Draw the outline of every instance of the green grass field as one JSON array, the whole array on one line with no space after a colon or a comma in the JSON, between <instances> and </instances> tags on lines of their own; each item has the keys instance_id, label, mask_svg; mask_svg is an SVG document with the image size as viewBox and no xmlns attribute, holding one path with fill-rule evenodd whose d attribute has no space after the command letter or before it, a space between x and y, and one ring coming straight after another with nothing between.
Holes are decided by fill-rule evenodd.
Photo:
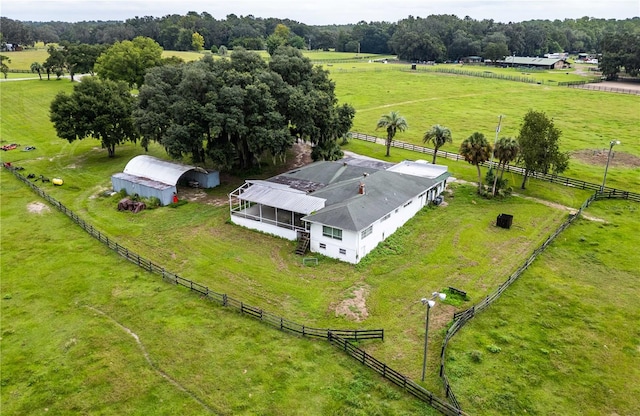
<instances>
[{"instance_id":1,"label":"green grass field","mask_svg":"<svg viewBox=\"0 0 640 416\"><path fill-rule=\"evenodd\" d=\"M0 292L2 312L2 412L29 414L49 409L57 413L153 413L165 403L169 414L201 414L208 408L219 414L252 414L259 410L272 414L436 414L325 343L292 337L221 309L133 267L84 234L59 212L30 213L28 207L39 198L5 171L1 172L0 213L2 245ZM242 177L226 176L220 188L208 191L205 198L220 204L190 202L176 209L156 209L134 215L115 211L118 197L102 197L102 191L110 187L110 177L143 149L133 144L118 147L112 160L94 139L69 143L56 137L48 118L48 104L58 91L72 91L69 81L0 83L0 135L4 141L37 146L34 152L1 152L0 159L24 166L26 171L65 179L65 186L44 188L87 221L145 257L180 275L295 321L318 327L385 329L385 342L359 345L379 359L416 380L420 377L425 312L418 298L453 285L468 292L472 300L462 304L439 304L432 312L427 388L440 393L437 365L442 336L454 310L467 308L490 293L566 218L567 212L529 199L485 200L476 197L473 186L452 184L447 207L425 209L357 267L321 257L319 267L303 267L293 252L295 244L229 225L226 193L242 182ZM491 338L494 332L507 336L518 328L538 335L522 321L508 321L498 329L487 330L482 321L491 311L477 317L480 330L472 331L474 321L453 341L449 361L454 388L465 409L475 414L516 412L520 408L571 413L575 402L552 399L560 389L573 389L558 375L542 373L536 394L515 387L529 382L509 361L509 354L490 354L483 345L490 341L506 351L508 347ZM584 253L606 252L623 240L636 245L637 224L625 220L635 205L601 202L589 211L613 225L582 221L578 225L604 227L595 236L580 231L585 240L566 249L580 260L567 265L568 274L595 281L603 272L598 259ZM623 262L606 262L608 275L623 275L624 299L616 295L602 301L611 314L589 314L591 325L633 346L639 334L609 322L609 318L629 311L627 298L639 295L633 255ZM356 122L364 125L361 114L381 114L395 108L399 92L380 94L378 106L366 89L376 72L334 74L341 102L351 102L359 111ZM449 78L384 71L387 81L398 82L392 90L411 89L411 79L422 83L427 76L434 90L447 83L451 90L483 94L473 83L491 81L460 76L461 82L448 84ZM589 196L585 192L532 181L524 195L577 207ZM358 323L336 314L336 306L364 287L368 319ZM545 314L549 327L564 328L569 315L584 316L592 311L567 300L565 314ZM477 348L483 360L502 369L499 375L487 376L491 368L469 369L464 357ZM587 366L568 359L572 338L554 348L567 353L557 358L566 371L585 372ZM383 159L384 147L353 140L346 149ZM471 165L446 161L455 177L473 181L475 173ZM509 232L492 226L496 216L504 211L515 215L515 226ZM576 389L582 404L599 415L610 407ZM534 266L564 271L563 256L541 257ZM610 371L637 379L638 374L627 370L629 360L607 361ZM539 291L552 290L555 276L542 270L535 284ZM620 415L640 407L639 399L616 397ZM495 81L509 85L513 95L532 95L528 84ZM520 315L523 297L513 290L515 302L502 315ZM530 310L547 307L548 296L532 296ZM393 149L391 160L416 159L417 154ZM527 358L539 349L537 340L519 354ZM608 127L613 134L625 135L620 122ZM619 381L604 379L603 386L618 389ZM164 158L164 150L152 145L150 153ZM537 397L545 404L519 408ZM144 350L124 328L140 336ZM576 327L576 338L592 328ZM585 354L585 361L600 358L594 354ZM577 262L584 268L570 273ZM397 138L406 141L411 130ZM469 118L482 119L471 110ZM527 285L526 275L517 284Z\"/></svg>"},{"instance_id":2,"label":"green grass field","mask_svg":"<svg viewBox=\"0 0 640 416\"><path fill-rule=\"evenodd\" d=\"M476 131L482 132L492 143L494 139L499 114L504 114L500 136L517 136L524 115L530 109L545 112L562 132L561 149L569 152L588 151L604 152L598 164L587 163L574 156L565 175L594 183L601 183L610 140L619 140L623 143L615 149L635 157L636 163L629 165L612 162L607 181L610 186L640 192L640 141L637 136L640 119L640 102L636 96L480 78L429 73L419 73L395 71L331 71L340 101L351 103L357 111L352 130L385 138L386 132L374 128L381 115L396 110L407 119L409 130L397 134L394 139L422 145L423 133L436 123L451 128L454 143L444 146L442 150L457 152L462 141Z\"/></svg>"},{"instance_id":3,"label":"green grass field","mask_svg":"<svg viewBox=\"0 0 640 416\"><path fill-rule=\"evenodd\" d=\"M463 407L473 414L494 415L508 414L631 415L640 412L640 367L638 363L640 356L640 310L637 303L640 254L634 247L640 246L640 208L636 202L596 202L586 211L589 215L604 219L605 224L582 219L565 231L547 252L492 306L474 319L453 338L448 357L448 374Z\"/></svg>"},{"instance_id":4,"label":"green grass field","mask_svg":"<svg viewBox=\"0 0 640 416\"><path fill-rule=\"evenodd\" d=\"M162 414L254 414L257 410L266 415L301 414L412 414L435 415L426 405L411 399L373 374L362 369L350 358L327 343L290 336L239 315L161 281L157 276L146 273L112 253L55 210L29 214L27 206L39 198L5 172L1 173L2 185L2 244L0 300L2 314L1 397L3 414Z\"/></svg>"}]
</instances>

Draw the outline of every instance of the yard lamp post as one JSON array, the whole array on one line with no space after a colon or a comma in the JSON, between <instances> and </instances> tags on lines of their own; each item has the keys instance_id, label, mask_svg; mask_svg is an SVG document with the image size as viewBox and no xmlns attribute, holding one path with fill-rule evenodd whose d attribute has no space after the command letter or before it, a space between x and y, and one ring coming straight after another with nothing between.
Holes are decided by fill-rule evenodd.
<instances>
[{"instance_id":1,"label":"yard lamp post","mask_svg":"<svg viewBox=\"0 0 640 416\"><path fill-rule=\"evenodd\" d=\"M442 300L446 299L446 294L437 292L433 292L430 299L424 298L421 299L421 303L426 306L426 318L425 331L424 350L422 371L422 375L421 379L424 383L426 370L427 351L428 339L429 317L429 313L431 308L435 306L436 303L434 299L439 298Z\"/></svg>"},{"instance_id":2,"label":"yard lamp post","mask_svg":"<svg viewBox=\"0 0 640 416\"><path fill-rule=\"evenodd\" d=\"M602 185L600 189L600 193L604 192L604 191L606 180L607 173L612 153L613 146L621 144L621 142L617 140L613 140L611 141L610 142L610 149L609 149L607 161L604 173L604 176Z\"/></svg>"}]
</instances>

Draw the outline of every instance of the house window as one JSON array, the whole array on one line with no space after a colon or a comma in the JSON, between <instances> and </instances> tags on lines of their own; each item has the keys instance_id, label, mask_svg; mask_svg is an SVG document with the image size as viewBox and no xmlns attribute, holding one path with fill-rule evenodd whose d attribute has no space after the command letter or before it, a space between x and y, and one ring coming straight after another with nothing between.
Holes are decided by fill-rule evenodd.
<instances>
[{"instance_id":1,"label":"house window","mask_svg":"<svg viewBox=\"0 0 640 416\"><path fill-rule=\"evenodd\" d=\"M343 248L339 249L339 253L343 255L346 255L346 249L341 249Z\"/></svg>"},{"instance_id":2,"label":"house window","mask_svg":"<svg viewBox=\"0 0 640 416\"><path fill-rule=\"evenodd\" d=\"M381 220L381 222L385 221L390 218L391 214L392 213L388 213L388 214L384 216Z\"/></svg>"},{"instance_id":3,"label":"house window","mask_svg":"<svg viewBox=\"0 0 640 416\"><path fill-rule=\"evenodd\" d=\"M405 203L403 207L406 207L410 205L413 201L414 200L412 200L408 201L407 203Z\"/></svg>"},{"instance_id":4,"label":"house window","mask_svg":"<svg viewBox=\"0 0 640 416\"><path fill-rule=\"evenodd\" d=\"M361 232L361 238L364 238L371 234L372 234L372 225L368 227Z\"/></svg>"},{"instance_id":5,"label":"house window","mask_svg":"<svg viewBox=\"0 0 640 416\"><path fill-rule=\"evenodd\" d=\"M319 246L321 249L326 249L326 244L324 243L320 243Z\"/></svg>"},{"instance_id":6,"label":"house window","mask_svg":"<svg viewBox=\"0 0 640 416\"><path fill-rule=\"evenodd\" d=\"M326 226L323 226L323 236L339 240L342 240L342 230L340 229L335 228Z\"/></svg>"}]
</instances>

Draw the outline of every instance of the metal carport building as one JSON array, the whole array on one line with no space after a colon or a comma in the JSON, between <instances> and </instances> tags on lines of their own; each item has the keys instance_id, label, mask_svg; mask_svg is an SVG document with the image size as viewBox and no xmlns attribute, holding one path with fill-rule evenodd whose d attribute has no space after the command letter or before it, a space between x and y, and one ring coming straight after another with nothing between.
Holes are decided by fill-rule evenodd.
<instances>
[{"instance_id":1,"label":"metal carport building","mask_svg":"<svg viewBox=\"0 0 640 416\"><path fill-rule=\"evenodd\" d=\"M172 203L174 193L177 193L177 184L196 187L211 188L219 185L219 171L209 171L199 167L191 166L163 160L147 155L139 155L130 160L122 173L114 174L111 179L114 191L119 192L124 188L129 195L137 194L143 198L157 197L163 206Z\"/></svg>"}]
</instances>

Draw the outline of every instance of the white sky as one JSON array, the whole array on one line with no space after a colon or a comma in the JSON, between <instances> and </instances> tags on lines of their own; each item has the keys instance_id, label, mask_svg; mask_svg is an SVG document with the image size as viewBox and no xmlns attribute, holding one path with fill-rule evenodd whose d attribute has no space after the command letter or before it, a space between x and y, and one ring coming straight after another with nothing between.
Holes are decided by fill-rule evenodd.
<instances>
[{"instance_id":1,"label":"white sky","mask_svg":"<svg viewBox=\"0 0 640 416\"><path fill-rule=\"evenodd\" d=\"M640 16L640 0L383 0L318 0L311 2L299 0L111 0L0 0L0 16L23 21L64 21L73 22L89 20L125 20L129 18L147 16L161 17L170 14L185 15L188 11L207 12L217 19L223 19L230 13L242 16L289 18L309 25L340 24L377 21L396 22L409 16L425 17L431 14L454 14L461 18L468 16L475 19L493 19L498 22L517 22L535 19L560 19L585 17L623 19Z\"/></svg>"}]
</instances>

